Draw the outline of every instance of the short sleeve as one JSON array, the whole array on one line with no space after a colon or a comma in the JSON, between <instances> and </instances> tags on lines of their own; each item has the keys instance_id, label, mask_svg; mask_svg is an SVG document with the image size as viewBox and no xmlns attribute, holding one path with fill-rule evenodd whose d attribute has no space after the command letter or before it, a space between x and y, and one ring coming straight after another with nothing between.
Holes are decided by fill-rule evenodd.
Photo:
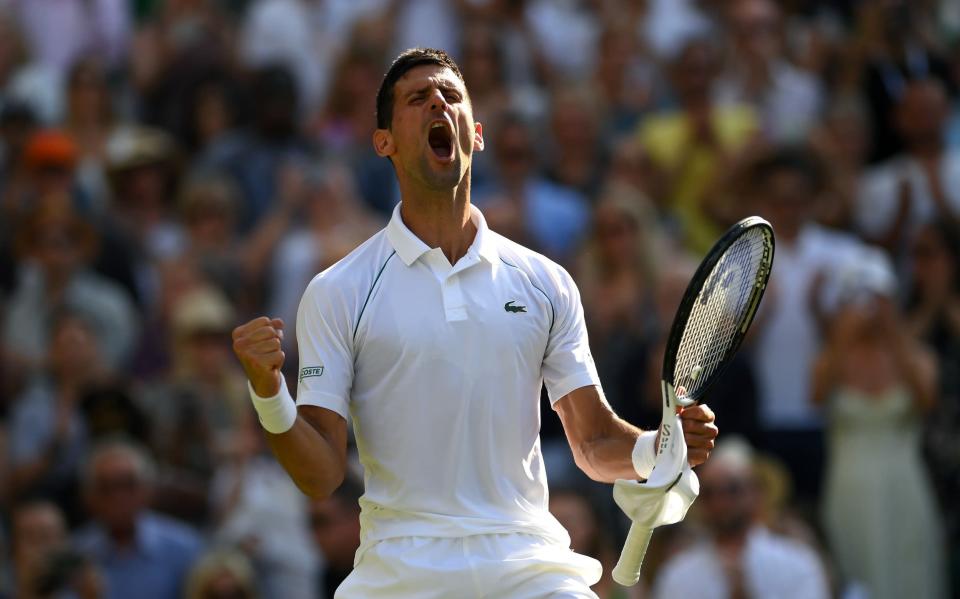
<instances>
[{"instance_id":1,"label":"short sleeve","mask_svg":"<svg viewBox=\"0 0 960 599\"><path fill-rule=\"evenodd\" d=\"M322 278L316 278L308 287L303 296L298 310L296 328L299 356L298 384L296 401L297 405L317 406L331 410L347 419L349 397L354 375L354 367L350 312L344 299Z\"/></svg>"},{"instance_id":2,"label":"short sleeve","mask_svg":"<svg viewBox=\"0 0 960 599\"><path fill-rule=\"evenodd\" d=\"M542 368L542 372L551 405L567 394L582 387L600 384L596 368L590 351L588 338L579 291L569 274L561 268L555 278L556 288L546 290L554 311L554 316Z\"/></svg>"}]
</instances>

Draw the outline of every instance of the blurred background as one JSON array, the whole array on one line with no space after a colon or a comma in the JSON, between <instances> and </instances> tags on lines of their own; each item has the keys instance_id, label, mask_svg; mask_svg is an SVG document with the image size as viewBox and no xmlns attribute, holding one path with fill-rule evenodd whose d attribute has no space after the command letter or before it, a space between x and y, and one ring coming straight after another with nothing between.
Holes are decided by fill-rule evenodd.
<instances>
[{"instance_id":1,"label":"blurred background","mask_svg":"<svg viewBox=\"0 0 960 599\"><path fill-rule=\"evenodd\" d=\"M622 416L649 429L659 424L659 378L665 332L697 261L726 226L751 213L769 218L778 233L774 270L761 312L738 359L710 395L723 441L701 473L702 495L685 523L658 531L644 567L642 584L626 592L608 578L626 528L605 486L588 483L575 469L556 416L544 401L542 442L551 484L551 508L571 533L574 549L600 558L608 572L595 589L601 597L751 597L942 598L960 593L960 2L941 0L0 0L0 598L326 598L349 571L358 541L359 470L329 501L311 502L302 497L266 450L229 342L231 327L257 314L277 315L292 324L306 282L384 225L399 196L391 165L371 150L375 92L392 57L416 44L447 49L460 64L488 147L473 163L473 197L492 228L566 265L580 285L594 353L608 399ZM286 336L288 375L296 372L295 335Z\"/></svg>"}]
</instances>

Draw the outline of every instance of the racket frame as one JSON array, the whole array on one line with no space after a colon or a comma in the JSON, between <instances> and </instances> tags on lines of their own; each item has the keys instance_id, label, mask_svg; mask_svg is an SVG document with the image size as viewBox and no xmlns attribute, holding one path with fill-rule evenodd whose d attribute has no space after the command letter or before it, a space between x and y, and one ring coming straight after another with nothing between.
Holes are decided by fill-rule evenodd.
<instances>
[{"instance_id":1,"label":"racket frame","mask_svg":"<svg viewBox=\"0 0 960 599\"><path fill-rule=\"evenodd\" d=\"M671 400L684 407L690 406L698 401L729 365L730 358L739 348L754 318L766 288L774 257L775 241L772 227L769 222L759 216L751 216L741 220L729 228L710 250L700 264L685 291L672 323L664 353L662 376L664 402L668 407ZM764 252L760 262L760 270L755 278L748 308L738 327L738 332L706 384L699 386L692 395L676 396L674 374L677 356L689 316L700 293L718 262L727 250L743 235L755 227L765 227L769 233L765 235Z\"/></svg>"}]
</instances>

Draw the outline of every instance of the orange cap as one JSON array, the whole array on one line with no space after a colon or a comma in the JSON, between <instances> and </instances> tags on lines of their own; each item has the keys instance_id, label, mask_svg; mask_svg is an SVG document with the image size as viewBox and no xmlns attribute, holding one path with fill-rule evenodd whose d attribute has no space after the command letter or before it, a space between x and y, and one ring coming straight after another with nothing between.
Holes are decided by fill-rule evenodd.
<instances>
[{"instance_id":1,"label":"orange cap","mask_svg":"<svg viewBox=\"0 0 960 599\"><path fill-rule=\"evenodd\" d=\"M28 140L24 148L23 158L26 165L31 168L38 168L48 166L56 166L72 168L77 161L78 149L71 137L59 130L45 130L33 134Z\"/></svg>"}]
</instances>

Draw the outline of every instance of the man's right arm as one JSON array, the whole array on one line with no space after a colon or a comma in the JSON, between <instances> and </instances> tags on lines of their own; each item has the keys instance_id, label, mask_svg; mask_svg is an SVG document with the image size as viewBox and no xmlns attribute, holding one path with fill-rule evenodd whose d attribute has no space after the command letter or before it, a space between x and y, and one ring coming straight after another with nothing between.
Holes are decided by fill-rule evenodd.
<instances>
[{"instance_id":1,"label":"man's right arm","mask_svg":"<svg viewBox=\"0 0 960 599\"><path fill-rule=\"evenodd\" d=\"M233 332L233 348L248 378L254 406L266 433L268 443L277 459L301 491L313 498L327 498L341 484L346 470L347 428L345 419L334 411L315 406L300 406L299 411L285 384L280 371L285 357L281 347L284 324L282 320L260 317L236 328Z\"/></svg>"},{"instance_id":2,"label":"man's right arm","mask_svg":"<svg viewBox=\"0 0 960 599\"><path fill-rule=\"evenodd\" d=\"M343 417L333 411L314 406L300 406L293 427L286 432L278 434L266 433L267 442L276 458L303 493L314 499L326 499L341 485L345 474L347 453L347 424Z\"/></svg>"}]
</instances>

